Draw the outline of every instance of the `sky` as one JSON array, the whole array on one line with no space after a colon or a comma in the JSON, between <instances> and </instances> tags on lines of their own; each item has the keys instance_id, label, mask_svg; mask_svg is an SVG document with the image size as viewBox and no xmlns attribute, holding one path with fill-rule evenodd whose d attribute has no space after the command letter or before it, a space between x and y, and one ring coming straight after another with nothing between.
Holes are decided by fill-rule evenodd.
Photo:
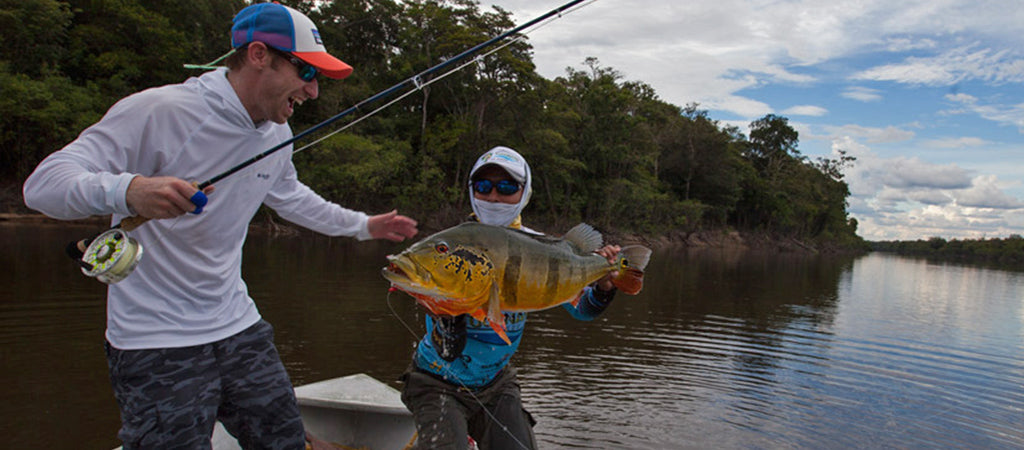
<instances>
[{"instance_id":1,"label":"sky","mask_svg":"<svg viewBox=\"0 0 1024 450\"><path fill-rule=\"evenodd\" d=\"M839 149L858 159L844 173L851 192L848 213L859 222L858 234L868 240L964 239L1003 238L1024 232L1024 9L1017 0L596 0L580 4L558 18L525 30L539 74L550 79L564 75L569 67L584 71L583 59L591 57L622 75L622 81L639 81L652 87L661 100L681 107L696 102L712 119L747 131L749 123L768 114L783 115L800 134L798 150L814 162L820 157L837 158ZM562 5L569 0L492 0L479 3L484 11L495 5L511 12L519 25Z\"/></svg>"}]
</instances>

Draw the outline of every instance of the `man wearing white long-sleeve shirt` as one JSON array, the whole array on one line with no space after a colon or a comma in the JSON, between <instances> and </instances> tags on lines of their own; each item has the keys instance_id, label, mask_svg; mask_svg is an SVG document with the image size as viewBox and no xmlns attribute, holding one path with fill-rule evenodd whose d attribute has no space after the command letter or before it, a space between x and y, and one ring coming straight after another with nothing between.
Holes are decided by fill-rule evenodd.
<instances>
[{"instance_id":1,"label":"man wearing white long-sleeve shirt","mask_svg":"<svg viewBox=\"0 0 1024 450\"><path fill-rule=\"evenodd\" d=\"M24 184L26 205L57 219L73 219L112 213L114 223L133 215L154 219L131 233L145 248L145 255L130 276L108 288L106 347L112 385L121 410L122 428L119 434L125 448L200 448L208 445L215 421L220 420L245 448L303 448L304 434L291 385L273 343L273 329L263 321L241 277L242 249L249 221L264 203L287 220L328 235L403 240L417 234L416 221L393 212L371 216L326 201L298 180L288 147L219 182L208 204L200 214L186 214L196 208L190 199L198 190L188 180L206 180L292 137L287 121L297 105L318 96L317 74L338 79L348 76L353 68L327 53L314 24L302 13L278 4L262 3L246 7L235 17L232 32L233 52L224 67L178 84L149 89L120 100L101 119L64 148L46 158Z\"/></svg>"}]
</instances>

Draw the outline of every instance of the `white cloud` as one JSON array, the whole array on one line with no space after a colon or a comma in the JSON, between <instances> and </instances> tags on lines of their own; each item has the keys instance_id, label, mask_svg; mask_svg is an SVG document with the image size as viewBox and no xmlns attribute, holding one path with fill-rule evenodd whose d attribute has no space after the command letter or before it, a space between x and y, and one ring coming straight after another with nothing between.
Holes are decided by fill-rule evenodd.
<instances>
[{"instance_id":1,"label":"white cloud","mask_svg":"<svg viewBox=\"0 0 1024 450\"><path fill-rule=\"evenodd\" d=\"M709 98L699 106L705 109L712 109L730 111L744 117L758 118L773 112L773 109L765 103L744 97L738 96L725 96L718 98Z\"/></svg>"},{"instance_id":2,"label":"white cloud","mask_svg":"<svg viewBox=\"0 0 1024 450\"><path fill-rule=\"evenodd\" d=\"M1024 186L1004 180L1022 180L1017 168L1024 166L1024 139L1013 136L1014 129L1024 136L1024 53L1019 44L1024 31L1024 9L999 0L776 0L721 0L714 2L653 2L637 0L598 0L529 34L539 74L551 78L563 75L566 66L585 71L581 61L591 56L622 74L625 80L645 82L665 101L678 105L694 103L745 131L748 122L775 111L771 105L794 105L780 113L801 118L790 123L800 132L802 150L830 143L833 151L842 149L857 158L845 179L850 187L849 212L860 221L860 234L869 239L1008 235L1024 229L1024 209L1019 209ZM523 23L560 4L529 0L493 0L515 13L515 23ZM933 87L950 88L947 96Z\"/></svg>"},{"instance_id":3,"label":"white cloud","mask_svg":"<svg viewBox=\"0 0 1024 450\"><path fill-rule=\"evenodd\" d=\"M846 137L862 139L869 143L889 143L905 141L915 138L915 132L902 129L895 126L890 126L882 128L867 127L854 124L848 124L840 126L827 126L823 127L827 134L833 137Z\"/></svg>"},{"instance_id":4,"label":"white cloud","mask_svg":"<svg viewBox=\"0 0 1024 450\"><path fill-rule=\"evenodd\" d=\"M926 147L946 149L956 149L985 146L991 143L981 138L965 136L962 137L956 137L937 139L923 140L922 145Z\"/></svg>"},{"instance_id":5,"label":"white cloud","mask_svg":"<svg viewBox=\"0 0 1024 450\"><path fill-rule=\"evenodd\" d=\"M903 62L879 66L854 74L850 79L857 80L886 81L910 84L919 84L933 86L949 86L968 80L980 80L998 84L1024 82L1024 60L1014 55L1008 50L997 51L986 48L975 50L970 47L963 47L950 50L942 54L929 57L921 57L913 56L906 58Z\"/></svg>"},{"instance_id":6,"label":"white cloud","mask_svg":"<svg viewBox=\"0 0 1024 450\"><path fill-rule=\"evenodd\" d=\"M957 93L953 94L948 94L944 97L948 100L958 103L970 105L977 103L978 99L971 95L963 93Z\"/></svg>"},{"instance_id":7,"label":"white cloud","mask_svg":"<svg viewBox=\"0 0 1024 450\"><path fill-rule=\"evenodd\" d=\"M953 112L968 113L973 113L983 118L998 123L1017 127L1020 132L1024 134L1024 103L1019 103L1010 105L990 104L983 104L979 98L966 94L959 93L944 96L947 100L960 105L961 109Z\"/></svg>"},{"instance_id":8,"label":"white cloud","mask_svg":"<svg viewBox=\"0 0 1024 450\"><path fill-rule=\"evenodd\" d=\"M879 90L870 88L853 86L848 88L840 95L843 97L863 102L875 102L880 101L882 97Z\"/></svg>"},{"instance_id":9,"label":"white cloud","mask_svg":"<svg viewBox=\"0 0 1024 450\"><path fill-rule=\"evenodd\" d=\"M885 186L900 189L917 189L921 188L944 189L962 189L970 186L969 171L954 165L938 165L926 162L916 158L899 157L885 160L885 169L874 173Z\"/></svg>"},{"instance_id":10,"label":"white cloud","mask_svg":"<svg viewBox=\"0 0 1024 450\"><path fill-rule=\"evenodd\" d=\"M850 137L844 137L833 140L833 152L844 151L857 159L845 175L851 191L849 213L859 222L858 233L867 240L900 240L924 238L932 236L959 237L1004 236L1014 233L1012 223L1021 223L1019 214L1015 222L1008 218L1024 209L1024 202L1004 192L1014 184L1001 182L995 175L983 175L972 178L970 170L951 164L935 164L913 157L884 158L869 147Z\"/></svg>"},{"instance_id":11,"label":"white cloud","mask_svg":"<svg viewBox=\"0 0 1024 450\"><path fill-rule=\"evenodd\" d=\"M894 36L885 38L884 41L886 51L896 53L917 50L933 49L939 46L938 42L932 39L917 39L905 36Z\"/></svg>"},{"instance_id":12,"label":"white cloud","mask_svg":"<svg viewBox=\"0 0 1024 450\"><path fill-rule=\"evenodd\" d=\"M908 199L914 201L927 205L945 205L951 203L954 199L950 196L942 191L928 190L923 190L919 191L913 191L908 193Z\"/></svg>"},{"instance_id":13,"label":"white cloud","mask_svg":"<svg viewBox=\"0 0 1024 450\"><path fill-rule=\"evenodd\" d=\"M786 109L782 111L783 114L788 115L817 116L823 116L828 114L828 110L820 106L808 105L798 105Z\"/></svg>"},{"instance_id":14,"label":"white cloud","mask_svg":"<svg viewBox=\"0 0 1024 450\"><path fill-rule=\"evenodd\" d=\"M984 213L978 213L970 208L964 208L953 205L928 205L923 207L906 211L881 213L876 215L857 216L859 234L869 240L905 240L926 239L930 237L963 238L976 239L986 237L1003 237L1013 234L1020 234L1020 227L1024 223L1018 215L995 215Z\"/></svg>"},{"instance_id":15,"label":"white cloud","mask_svg":"<svg viewBox=\"0 0 1024 450\"><path fill-rule=\"evenodd\" d=\"M965 207L999 209L1019 209L1024 208L1024 202L1005 193L1001 188L995 176L988 175L986 176L980 176L974 179L971 187L955 193L957 204Z\"/></svg>"}]
</instances>

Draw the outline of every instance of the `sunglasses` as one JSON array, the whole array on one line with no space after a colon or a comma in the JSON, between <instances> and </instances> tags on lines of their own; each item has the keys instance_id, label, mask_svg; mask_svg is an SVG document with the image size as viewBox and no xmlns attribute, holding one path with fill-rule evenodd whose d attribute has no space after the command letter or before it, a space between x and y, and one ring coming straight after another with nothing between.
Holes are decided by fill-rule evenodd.
<instances>
[{"instance_id":1,"label":"sunglasses","mask_svg":"<svg viewBox=\"0 0 1024 450\"><path fill-rule=\"evenodd\" d=\"M266 47L292 64L298 69L298 76L305 82L313 81L318 74L318 70L313 66L288 53L284 52L269 46Z\"/></svg>"},{"instance_id":2,"label":"sunglasses","mask_svg":"<svg viewBox=\"0 0 1024 450\"><path fill-rule=\"evenodd\" d=\"M472 189L477 193L484 195L489 194L492 190L496 188L499 194L507 196L517 193L521 187L519 183L509 180L501 180L496 183L486 179L471 182Z\"/></svg>"}]
</instances>

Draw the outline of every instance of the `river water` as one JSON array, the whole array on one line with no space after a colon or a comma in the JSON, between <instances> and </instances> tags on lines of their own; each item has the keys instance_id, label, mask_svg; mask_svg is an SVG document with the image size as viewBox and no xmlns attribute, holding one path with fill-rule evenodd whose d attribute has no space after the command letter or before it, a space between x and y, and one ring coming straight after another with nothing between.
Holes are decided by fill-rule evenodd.
<instances>
[{"instance_id":1,"label":"river water","mask_svg":"<svg viewBox=\"0 0 1024 450\"><path fill-rule=\"evenodd\" d=\"M521 350L517 355L525 405L539 421L536 430L542 448L647 449L713 448L1024 448L1024 273L871 254L856 259L658 249L649 265L643 292L634 297L619 295L605 315L593 322L577 322L559 308L531 315ZM63 253L65 243L100 231L92 228L3 224L0 229L0 328L2 441L6 448L105 449L116 447L119 418L108 382L102 347L105 315L104 285L81 274ZM252 236L245 247L245 275L261 312L275 327L280 352L296 385L361 372L398 387L395 379L407 366L416 334L422 332L423 312L403 293L388 294L386 282L378 275L386 254L405 245L303 235L299 237Z\"/></svg>"}]
</instances>

